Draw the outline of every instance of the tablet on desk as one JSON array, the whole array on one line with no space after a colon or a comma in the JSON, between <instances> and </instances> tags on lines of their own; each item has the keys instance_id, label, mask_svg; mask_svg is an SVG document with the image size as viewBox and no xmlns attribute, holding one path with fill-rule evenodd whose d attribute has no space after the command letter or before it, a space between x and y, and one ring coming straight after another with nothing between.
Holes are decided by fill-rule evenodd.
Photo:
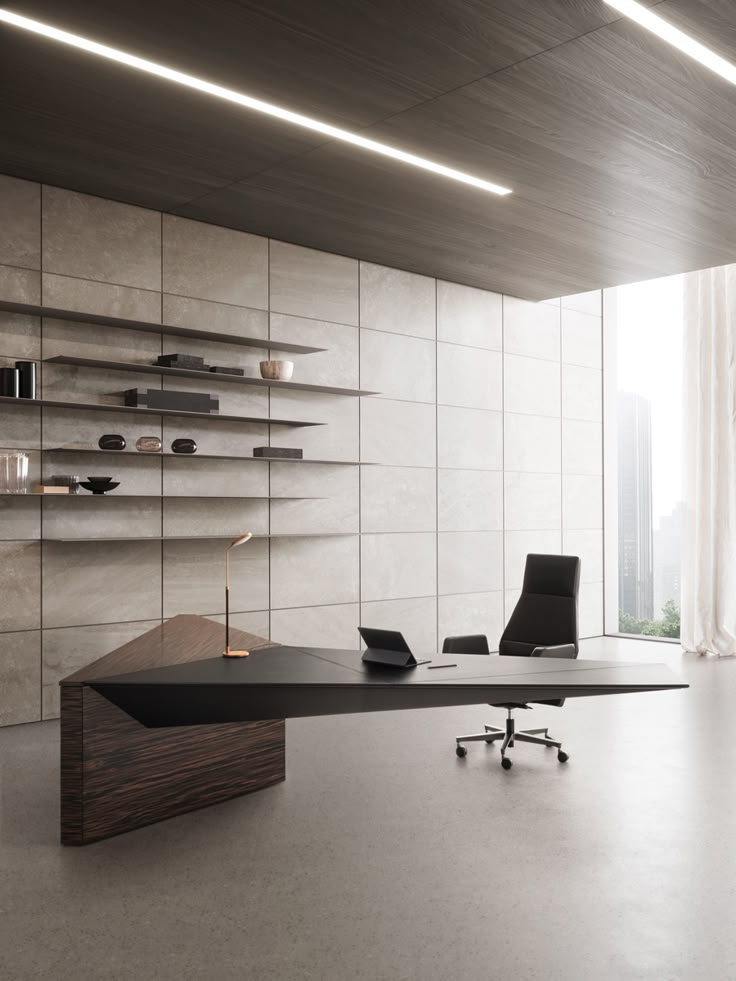
<instances>
[{"instance_id":1,"label":"tablet on desk","mask_svg":"<svg viewBox=\"0 0 736 981\"><path fill-rule=\"evenodd\" d=\"M429 659L417 659L412 652L402 634L398 631L370 628L359 626L358 630L367 647L362 657L363 662L401 668L410 668L421 664L430 663Z\"/></svg>"}]
</instances>

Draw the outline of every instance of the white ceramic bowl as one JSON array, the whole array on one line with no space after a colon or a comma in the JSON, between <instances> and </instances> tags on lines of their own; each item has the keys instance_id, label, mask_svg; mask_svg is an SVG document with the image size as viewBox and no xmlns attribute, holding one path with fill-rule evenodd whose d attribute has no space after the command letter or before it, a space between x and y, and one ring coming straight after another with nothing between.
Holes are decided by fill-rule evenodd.
<instances>
[{"instance_id":1,"label":"white ceramic bowl","mask_svg":"<svg viewBox=\"0 0 736 981\"><path fill-rule=\"evenodd\" d=\"M265 379L271 380L288 381L291 379L294 367L294 362L286 360L272 360L260 362L260 368L261 376Z\"/></svg>"}]
</instances>

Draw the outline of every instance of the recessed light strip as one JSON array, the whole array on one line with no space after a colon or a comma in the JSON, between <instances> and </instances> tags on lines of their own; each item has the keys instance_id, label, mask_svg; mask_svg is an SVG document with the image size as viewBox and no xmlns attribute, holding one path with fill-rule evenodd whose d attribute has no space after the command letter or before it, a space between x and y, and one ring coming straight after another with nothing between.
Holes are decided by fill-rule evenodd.
<instances>
[{"instance_id":1,"label":"recessed light strip","mask_svg":"<svg viewBox=\"0 0 736 981\"><path fill-rule=\"evenodd\" d=\"M607 4L636 22L662 39L730 82L736 84L736 66L670 23L635 0L604 0Z\"/></svg>"},{"instance_id":2,"label":"recessed light strip","mask_svg":"<svg viewBox=\"0 0 736 981\"><path fill-rule=\"evenodd\" d=\"M338 140L498 195L511 194L510 189L416 155L269 103L116 49L0 8L0 21L117 62L237 104Z\"/></svg>"}]
</instances>

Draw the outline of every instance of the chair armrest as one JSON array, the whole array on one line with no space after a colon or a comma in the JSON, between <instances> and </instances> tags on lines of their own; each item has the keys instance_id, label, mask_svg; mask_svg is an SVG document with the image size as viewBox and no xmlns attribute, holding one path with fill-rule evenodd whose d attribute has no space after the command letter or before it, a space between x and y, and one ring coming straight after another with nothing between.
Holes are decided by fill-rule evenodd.
<instances>
[{"instance_id":1,"label":"chair armrest","mask_svg":"<svg viewBox=\"0 0 736 981\"><path fill-rule=\"evenodd\" d=\"M565 659L575 659L578 655L574 644L561 645L542 647L536 647L532 652L531 657L543 657Z\"/></svg>"}]
</instances>

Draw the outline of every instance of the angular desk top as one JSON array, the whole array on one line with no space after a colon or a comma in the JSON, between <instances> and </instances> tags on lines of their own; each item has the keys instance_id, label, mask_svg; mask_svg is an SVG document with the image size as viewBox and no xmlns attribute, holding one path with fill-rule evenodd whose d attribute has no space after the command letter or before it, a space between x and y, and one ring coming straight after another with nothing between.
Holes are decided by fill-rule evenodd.
<instances>
[{"instance_id":1,"label":"angular desk top","mask_svg":"<svg viewBox=\"0 0 736 981\"><path fill-rule=\"evenodd\" d=\"M67 679L62 684L87 684L147 727L192 725L486 703L513 702L687 688L668 667L658 664L467 655L434 655L432 665L457 664L437 671L427 664L404 670L364 665L359 652L312 647L264 646L268 641L238 632L234 643L250 643L252 654L246 659L222 659L223 626L203 618L181 615Z\"/></svg>"}]
</instances>

